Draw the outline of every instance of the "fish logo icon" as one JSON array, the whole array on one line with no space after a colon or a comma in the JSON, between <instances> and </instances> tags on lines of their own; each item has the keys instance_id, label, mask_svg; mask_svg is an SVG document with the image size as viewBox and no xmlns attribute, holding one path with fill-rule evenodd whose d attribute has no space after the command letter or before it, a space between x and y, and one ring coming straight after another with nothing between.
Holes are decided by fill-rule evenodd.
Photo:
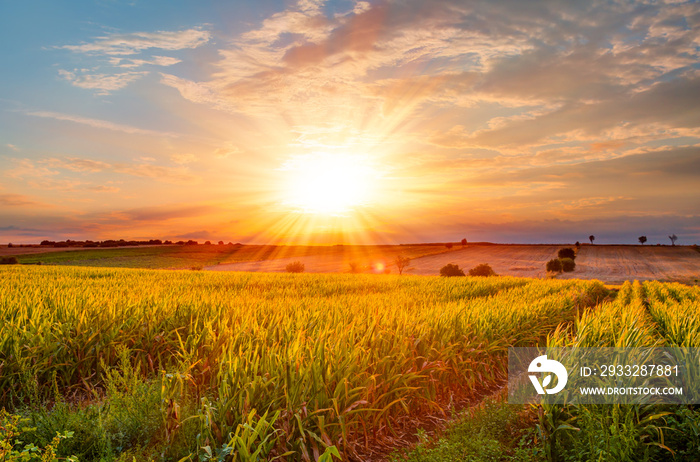
<instances>
[{"instance_id":1,"label":"fish logo icon","mask_svg":"<svg viewBox=\"0 0 700 462\"><path fill-rule=\"evenodd\" d=\"M555 360L549 360L545 354L534 359L530 364L528 368L528 372L537 372L551 374L545 376L541 384L537 375L528 375L538 394L555 394L561 391L566 385L568 378L568 374L565 367L559 362ZM556 387L549 389L547 387L552 381L552 374L557 377L558 382Z\"/></svg>"}]
</instances>

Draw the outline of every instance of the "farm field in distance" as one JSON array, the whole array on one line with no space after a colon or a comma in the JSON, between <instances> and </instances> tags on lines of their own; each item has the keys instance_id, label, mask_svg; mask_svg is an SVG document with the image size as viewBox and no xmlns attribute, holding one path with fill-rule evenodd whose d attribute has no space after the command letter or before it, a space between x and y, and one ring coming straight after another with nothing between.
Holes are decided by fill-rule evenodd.
<instances>
[{"instance_id":1,"label":"farm field in distance","mask_svg":"<svg viewBox=\"0 0 700 462\"><path fill-rule=\"evenodd\" d=\"M78 266L185 269L193 268L218 271L285 272L287 264L298 261L303 264L307 273L348 273L353 263L363 273L397 272L394 261L398 254L412 259L404 274L437 275L444 264L453 263L466 270L484 262L490 264L497 274L520 277L546 277L545 263L556 256L557 251L567 245L529 245L469 244L465 247L455 244L451 250L441 244L430 245L322 246L212 245L182 246L173 245L107 249L48 249L46 254L35 253L36 248L0 248L0 255L17 255L20 263L29 264L37 263ZM700 252L693 246L583 245L577 255L575 272L561 274L559 278L594 279L613 284L620 284L627 280L656 280L697 284L700 279Z\"/></svg>"}]
</instances>

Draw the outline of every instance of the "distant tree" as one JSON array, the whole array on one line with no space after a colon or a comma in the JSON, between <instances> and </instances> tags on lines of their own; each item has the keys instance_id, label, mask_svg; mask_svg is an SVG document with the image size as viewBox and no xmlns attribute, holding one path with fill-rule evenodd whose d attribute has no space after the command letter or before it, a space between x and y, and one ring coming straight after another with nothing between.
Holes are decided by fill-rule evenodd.
<instances>
[{"instance_id":1,"label":"distant tree","mask_svg":"<svg viewBox=\"0 0 700 462\"><path fill-rule=\"evenodd\" d=\"M218 245L224 245L224 242L222 241L218 241Z\"/></svg>"},{"instance_id":2,"label":"distant tree","mask_svg":"<svg viewBox=\"0 0 700 462\"><path fill-rule=\"evenodd\" d=\"M410 258L400 255L398 255L395 260L395 264L399 273L399 275L401 275L404 269L407 268L410 262Z\"/></svg>"},{"instance_id":3,"label":"distant tree","mask_svg":"<svg viewBox=\"0 0 700 462\"><path fill-rule=\"evenodd\" d=\"M571 248L563 248L558 250L558 257L559 259L568 258L573 260L576 256L575 251Z\"/></svg>"},{"instance_id":4,"label":"distant tree","mask_svg":"<svg viewBox=\"0 0 700 462\"><path fill-rule=\"evenodd\" d=\"M207 240L206 242L205 240L205 245L211 245L211 241Z\"/></svg>"},{"instance_id":5,"label":"distant tree","mask_svg":"<svg viewBox=\"0 0 700 462\"><path fill-rule=\"evenodd\" d=\"M565 272L570 272L574 271L576 265L573 259L567 258L562 258L561 260L560 258L562 270Z\"/></svg>"},{"instance_id":6,"label":"distant tree","mask_svg":"<svg viewBox=\"0 0 700 462\"><path fill-rule=\"evenodd\" d=\"M594 235L590 235L589 238L589 239L591 243L592 245L594 240L595 240L595 236Z\"/></svg>"},{"instance_id":7,"label":"distant tree","mask_svg":"<svg viewBox=\"0 0 700 462\"><path fill-rule=\"evenodd\" d=\"M546 271L560 273L562 270L562 265L561 260L557 259L553 259L549 261L548 261L546 265Z\"/></svg>"},{"instance_id":8,"label":"distant tree","mask_svg":"<svg viewBox=\"0 0 700 462\"><path fill-rule=\"evenodd\" d=\"M228 245L229 246L233 246L233 243L232 242L228 242L227 246Z\"/></svg>"},{"instance_id":9,"label":"distant tree","mask_svg":"<svg viewBox=\"0 0 700 462\"><path fill-rule=\"evenodd\" d=\"M467 239L465 238L464 237L461 241L461 245L464 246L468 245L467 244Z\"/></svg>"},{"instance_id":10,"label":"distant tree","mask_svg":"<svg viewBox=\"0 0 700 462\"><path fill-rule=\"evenodd\" d=\"M194 240L190 240L192 239L188 240L185 244L186 245L198 245L198 242Z\"/></svg>"},{"instance_id":11,"label":"distant tree","mask_svg":"<svg viewBox=\"0 0 700 462\"><path fill-rule=\"evenodd\" d=\"M6 247L11 248L15 246L11 243L8 243L8 246Z\"/></svg>"},{"instance_id":12,"label":"distant tree","mask_svg":"<svg viewBox=\"0 0 700 462\"><path fill-rule=\"evenodd\" d=\"M459 268L459 266L455 264L448 264L440 269L440 276L447 277L462 276L466 276L463 270Z\"/></svg>"},{"instance_id":13,"label":"distant tree","mask_svg":"<svg viewBox=\"0 0 700 462\"><path fill-rule=\"evenodd\" d=\"M489 265L484 263L485 264L480 264L473 268L469 270L469 275L472 276L483 276L481 277L497 276L494 270Z\"/></svg>"},{"instance_id":14,"label":"distant tree","mask_svg":"<svg viewBox=\"0 0 700 462\"><path fill-rule=\"evenodd\" d=\"M305 270L305 266L302 262L298 261L294 261L294 262L287 264L285 268L287 272L292 273L303 273Z\"/></svg>"},{"instance_id":15,"label":"distant tree","mask_svg":"<svg viewBox=\"0 0 700 462\"><path fill-rule=\"evenodd\" d=\"M18 264L19 262L17 258L13 256L9 257L4 257L0 258L0 264Z\"/></svg>"},{"instance_id":16,"label":"distant tree","mask_svg":"<svg viewBox=\"0 0 700 462\"><path fill-rule=\"evenodd\" d=\"M170 240L165 240L164 243L166 245L171 245L174 243Z\"/></svg>"},{"instance_id":17,"label":"distant tree","mask_svg":"<svg viewBox=\"0 0 700 462\"><path fill-rule=\"evenodd\" d=\"M647 241L647 237L645 236L640 236L638 239L638 240L642 245L646 243Z\"/></svg>"},{"instance_id":18,"label":"distant tree","mask_svg":"<svg viewBox=\"0 0 700 462\"><path fill-rule=\"evenodd\" d=\"M672 243L672 246L675 246L675 242L678 238L675 234L671 234L673 235L668 236Z\"/></svg>"},{"instance_id":19,"label":"distant tree","mask_svg":"<svg viewBox=\"0 0 700 462\"><path fill-rule=\"evenodd\" d=\"M453 246L453 244L451 243L446 243L445 246L447 249L451 249Z\"/></svg>"}]
</instances>

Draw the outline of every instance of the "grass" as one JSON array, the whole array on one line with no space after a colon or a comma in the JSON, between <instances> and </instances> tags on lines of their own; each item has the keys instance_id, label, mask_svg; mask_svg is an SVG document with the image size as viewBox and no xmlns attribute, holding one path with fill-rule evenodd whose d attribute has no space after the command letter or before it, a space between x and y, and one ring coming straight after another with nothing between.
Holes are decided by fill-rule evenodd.
<instances>
[{"instance_id":1,"label":"grass","mask_svg":"<svg viewBox=\"0 0 700 462\"><path fill-rule=\"evenodd\" d=\"M59 457L75 455L82 461L180 460L318 460L323 453L326 460L351 460L385 453L412 440L410 434L426 420L454 415L461 405L501 387L506 379L506 353L509 346L562 346L697 345L699 288L655 282L623 284L612 301L605 286L595 281L510 278L452 278L375 275L225 273L47 266L7 266L0 269L0 407L29 419L34 430L22 441L48 448L58 432L71 432L58 448ZM696 407L623 406L562 406L514 407L495 400L462 415L443 439L435 440L420 432L425 443L396 457L411 462L425 460L668 460L673 451L679 461L692 461L700 448Z\"/></svg>"},{"instance_id":2,"label":"grass","mask_svg":"<svg viewBox=\"0 0 700 462\"><path fill-rule=\"evenodd\" d=\"M424 430L418 433L419 444L411 450L397 451L390 457L390 462L451 462L455 461L474 462L502 462L513 461L526 462L545 461L544 452L534 444L534 425L523 406L509 405L501 397L497 399L487 399L480 405L461 414L438 439L430 438Z\"/></svg>"},{"instance_id":3,"label":"grass","mask_svg":"<svg viewBox=\"0 0 700 462\"><path fill-rule=\"evenodd\" d=\"M541 343L558 324L572 321L578 311L605 290L600 283L585 281L545 281L517 278L437 278L397 276L223 273L30 266L0 268L0 365L0 406L35 417L41 411L55 416L56 403L65 401L78 417L57 419L71 428L93 429L98 434L89 436L104 453L84 460L114 460L126 451L166 454L166 460L195 459L236 450L234 460L246 460L246 452L264 448L265 457L286 454L287 460L310 460L337 447L345 458L394 445L404 438L406 424L418 416L448 413L457 400L477 396L505 380L504 359L508 346Z\"/></svg>"}]
</instances>

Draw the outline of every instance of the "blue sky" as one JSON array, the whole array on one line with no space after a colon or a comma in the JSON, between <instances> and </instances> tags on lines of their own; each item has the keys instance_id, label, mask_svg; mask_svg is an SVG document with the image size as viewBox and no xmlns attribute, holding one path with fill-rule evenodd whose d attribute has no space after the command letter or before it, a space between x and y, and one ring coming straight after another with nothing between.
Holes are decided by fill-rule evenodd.
<instances>
[{"instance_id":1,"label":"blue sky","mask_svg":"<svg viewBox=\"0 0 700 462\"><path fill-rule=\"evenodd\" d=\"M0 241L33 242L45 239L171 238L180 236L242 242L407 242L469 239L502 242L574 242L595 233L598 243L631 243L644 233L651 243L664 242L674 232L684 244L700 242L700 5L696 2L582 2L342 1L303 0L296 2L2 2L0 22Z\"/></svg>"}]
</instances>

